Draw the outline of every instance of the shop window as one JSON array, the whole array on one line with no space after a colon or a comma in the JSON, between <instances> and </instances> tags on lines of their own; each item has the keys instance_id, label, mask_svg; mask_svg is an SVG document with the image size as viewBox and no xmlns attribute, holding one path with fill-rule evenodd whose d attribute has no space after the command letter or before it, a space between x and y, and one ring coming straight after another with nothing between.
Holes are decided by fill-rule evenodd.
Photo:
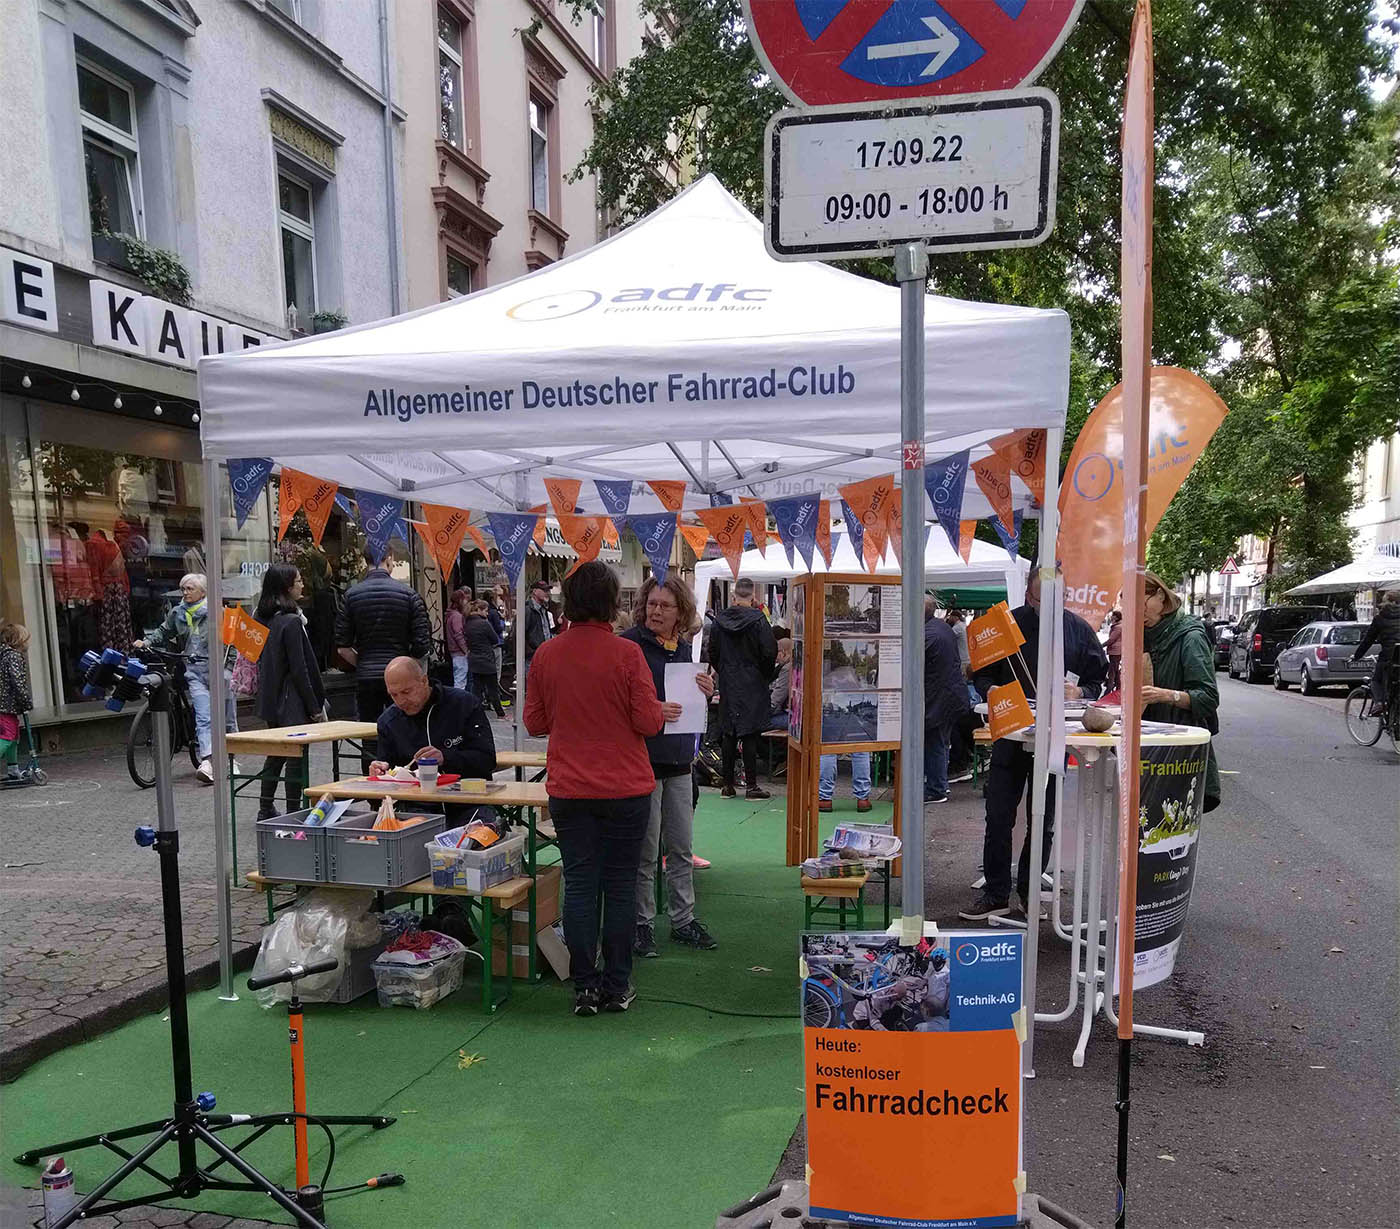
<instances>
[{"instance_id":1,"label":"shop window","mask_svg":"<svg viewBox=\"0 0 1400 1229\"><path fill-rule=\"evenodd\" d=\"M531 184L531 207L542 214L549 215L552 196L550 168L550 124L552 108L543 99L532 93L529 98L529 149Z\"/></svg>"},{"instance_id":2,"label":"shop window","mask_svg":"<svg viewBox=\"0 0 1400 1229\"><path fill-rule=\"evenodd\" d=\"M465 150L467 129L464 105L464 30L462 22L444 8L438 8L438 38L440 117L440 138L460 150Z\"/></svg>"},{"instance_id":3,"label":"shop window","mask_svg":"<svg viewBox=\"0 0 1400 1229\"><path fill-rule=\"evenodd\" d=\"M448 298L462 297L471 294L475 287L475 267L469 262L461 259L449 251L446 256L446 281Z\"/></svg>"},{"instance_id":4,"label":"shop window","mask_svg":"<svg viewBox=\"0 0 1400 1229\"><path fill-rule=\"evenodd\" d=\"M142 237L144 230L139 163L136 96L129 83L85 60L77 61L79 109L91 230L94 236L121 234Z\"/></svg>"},{"instance_id":5,"label":"shop window","mask_svg":"<svg viewBox=\"0 0 1400 1229\"><path fill-rule=\"evenodd\" d=\"M307 329L316 310L316 279L315 238L312 188L309 184L283 171L278 177L279 206L278 210L286 311L288 327L294 329Z\"/></svg>"}]
</instances>

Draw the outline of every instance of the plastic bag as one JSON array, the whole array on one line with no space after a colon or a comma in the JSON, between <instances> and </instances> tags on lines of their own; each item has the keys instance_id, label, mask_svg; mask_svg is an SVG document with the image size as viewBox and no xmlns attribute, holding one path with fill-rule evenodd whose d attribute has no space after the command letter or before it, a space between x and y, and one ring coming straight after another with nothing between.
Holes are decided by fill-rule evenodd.
<instances>
[{"instance_id":1,"label":"plastic bag","mask_svg":"<svg viewBox=\"0 0 1400 1229\"><path fill-rule=\"evenodd\" d=\"M292 965L330 958L338 960L340 966L329 972L298 979L298 994L304 1002L324 1002L332 998L340 982L346 961L347 934L353 920L358 932L373 897L371 892L316 889L266 927L252 973L254 977L282 972ZM281 984L254 992L264 1009L290 1000L290 983Z\"/></svg>"}]
</instances>

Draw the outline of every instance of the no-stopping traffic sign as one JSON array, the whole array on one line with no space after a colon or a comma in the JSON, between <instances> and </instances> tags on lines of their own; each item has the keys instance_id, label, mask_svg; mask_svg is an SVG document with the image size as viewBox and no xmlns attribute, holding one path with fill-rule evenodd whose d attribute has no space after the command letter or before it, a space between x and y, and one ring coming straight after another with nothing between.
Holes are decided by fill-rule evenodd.
<instances>
[{"instance_id":1,"label":"no-stopping traffic sign","mask_svg":"<svg viewBox=\"0 0 1400 1229\"><path fill-rule=\"evenodd\" d=\"M760 58L776 82L795 103L817 105L1002 91L1033 81L1060 49L1076 21L1084 0L744 0L750 37Z\"/></svg>"}]
</instances>

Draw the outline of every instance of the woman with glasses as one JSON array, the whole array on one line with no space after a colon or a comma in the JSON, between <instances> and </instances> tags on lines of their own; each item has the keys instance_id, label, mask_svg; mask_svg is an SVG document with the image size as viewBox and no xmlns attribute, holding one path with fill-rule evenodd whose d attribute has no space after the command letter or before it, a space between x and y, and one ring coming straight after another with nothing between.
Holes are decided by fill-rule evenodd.
<instances>
[{"instance_id":1,"label":"woman with glasses","mask_svg":"<svg viewBox=\"0 0 1400 1229\"><path fill-rule=\"evenodd\" d=\"M655 941L655 877L659 852L665 850L665 869L672 941L699 950L713 950L718 944L695 915L692 840L694 811L692 781L695 735L663 732L647 740L647 750L656 782L651 794L649 822L643 839L637 889L637 924L633 952L646 959L659 956ZM696 608L690 590L679 580L669 576L662 582L650 576L640 590L631 625L620 637L638 643L652 674L658 696L664 703L666 665L692 662L691 636L696 620ZM697 685L707 698L715 692L712 678L697 667Z\"/></svg>"}]
</instances>

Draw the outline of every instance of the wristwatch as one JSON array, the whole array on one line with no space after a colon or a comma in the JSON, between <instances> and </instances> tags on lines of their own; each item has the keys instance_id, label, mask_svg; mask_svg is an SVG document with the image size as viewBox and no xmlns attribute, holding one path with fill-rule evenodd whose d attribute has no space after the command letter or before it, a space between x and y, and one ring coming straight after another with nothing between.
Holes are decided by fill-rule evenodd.
<instances>
[{"instance_id":1,"label":"wristwatch","mask_svg":"<svg viewBox=\"0 0 1400 1229\"><path fill-rule=\"evenodd\" d=\"M1190 703L1189 693L1182 691L1175 692L1175 703L1177 707L1184 708L1189 707Z\"/></svg>"}]
</instances>

